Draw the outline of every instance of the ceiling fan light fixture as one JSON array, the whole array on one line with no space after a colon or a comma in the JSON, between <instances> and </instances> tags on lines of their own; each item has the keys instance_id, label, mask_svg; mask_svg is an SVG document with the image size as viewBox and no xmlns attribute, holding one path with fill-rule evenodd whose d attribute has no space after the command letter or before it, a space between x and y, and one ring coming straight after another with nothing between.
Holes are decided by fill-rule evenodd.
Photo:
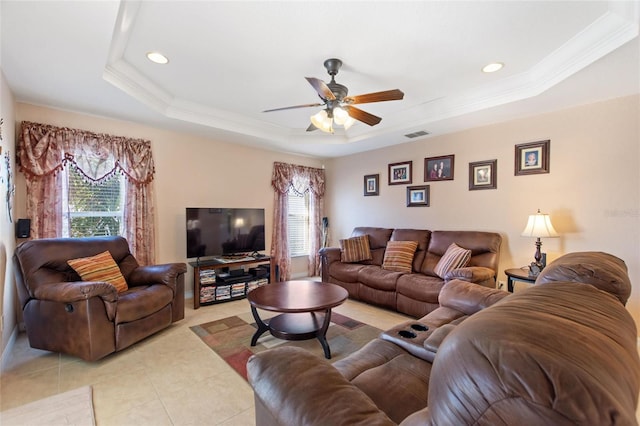
<instances>
[{"instance_id":1,"label":"ceiling fan light fixture","mask_svg":"<svg viewBox=\"0 0 640 426\"><path fill-rule=\"evenodd\" d=\"M314 126L322 131L329 133L333 133L332 122L334 121L328 115L327 111L323 109L310 117L311 122Z\"/></svg>"},{"instance_id":2,"label":"ceiling fan light fixture","mask_svg":"<svg viewBox=\"0 0 640 426\"><path fill-rule=\"evenodd\" d=\"M335 82L335 76L342 64L341 59L327 59L324 64L332 80L328 84L318 78L310 77L305 77L308 83L313 87L323 103L306 104L266 110L262 112L270 112L302 108L323 106L323 110L310 116L311 125L306 128L307 133L318 129L324 132L334 133L334 124L342 127L347 131L357 120L372 127L376 125L383 119L358 108L352 105L397 100L402 100L405 94L398 89L375 92L354 96L347 96L349 88Z\"/></svg>"},{"instance_id":3,"label":"ceiling fan light fixture","mask_svg":"<svg viewBox=\"0 0 640 426\"><path fill-rule=\"evenodd\" d=\"M339 125L344 126L346 122L350 117L348 113L343 108L339 107L335 107L333 110L333 115L335 123Z\"/></svg>"}]
</instances>

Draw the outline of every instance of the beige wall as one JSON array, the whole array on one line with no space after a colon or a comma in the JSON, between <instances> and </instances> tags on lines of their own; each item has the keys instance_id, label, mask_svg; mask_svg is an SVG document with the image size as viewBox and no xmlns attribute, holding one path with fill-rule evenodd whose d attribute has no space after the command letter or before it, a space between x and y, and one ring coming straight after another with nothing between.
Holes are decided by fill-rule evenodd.
<instances>
[{"instance_id":1,"label":"beige wall","mask_svg":"<svg viewBox=\"0 0 640 426\"><path fill-rule=\"evenodd\" d=\"M526 265L532 261L535 248L533 239L520 236L528 216L538 209L549 214L561 238L543 240L542 248L551 260L566 252L592 250L609 252L620 257L627 263L634 288L628 307L638 324L640 317L640 171L639 96L633 96L441 136L333 160L327 164L327 214L330 220L331 243L336 246L339 239L347 237L355 226L409 227L432 229L486 230L500 232L503 237L499 280L506 280L502 270ZM406 207L406 185L388 186L387 164L413 160L413 185L423 185L424 157L455 154L455 180L430 183L431 198L430 207ZM514 176L514 145L550 139L550 174ZM469 162L497 159L498 178L496 190L468 191ZM363 175L380 173L380 196L363 197Z\"/></svg>"},{"instance_id":2,"label":"beige wall","mask_svg":"<svg viewBox=\"0 0 640 426\"><path fill-rule=\"evenodd\" d=\"M156 170L155 176L157 237L156 258L158 263L186 261L185 207L253 207L266 209L266 223L271 224L273 208L273 192L270 185L273 162L280 161L322 168L321 160L246 147L136 124L19 103L16 107L16 122L32 121L130 137L143 138L151 141ZM190 266L186 279L186 292L188 296L192 295L193 285L193 272ZM293 269L293 273L306 272L306 262L293 264L302 271ZM266 241L268 253L271 243L271 226L267 226ZM24 194L24 181L21 173L18 180L18 192ZM20 217L26 217L24 201L18 206Z\"/></svg>"},{"instance_id":3,"label":"beige wall","mask_svg":"<svg viewBox=\"0 0 640 426\"><path fill-rule=\"evenodd\" d=\"M348 236L353 227L362 225L438 229L473 229L499 231L504 236L500 269L525 265L532 261L535 241L520 236L528 215L539 209L550 214L561 238L543 240L543 248L551 260L566 252L581 250L601 250L613 253L627 262L633 284L640 280L640 199L639 96L628 97L553 113L399 145L391 148L326 161L245 147L131 123L23 104L15 104L3 78L0 112L4 118L2 147L14 152L14 124L27 120L151 140L156 164L156 188L158 237L157 262L185 261L184 208L190 206L266 207L268 224L272 219L272 192L269 186L273 161L283 161L317 167L327 166L327 215L330 220L330 244L336 245L339 238ZM455 154L455 180L431 183L431 206L426 208L405 208L406 186L387 186L387 164L395 162L413 160L413 185L423 184L424 157ZM13 226L7 223L6 213L0 209L0 275L5 281L2 307L6 325L2 337L3 351L15 324L13 274L8 260L14 249ZM514 176L514 144L551 139L550 175ZM498 190L468 191L468 162L498 159ZM363 175L381 173L380 197L363 197ZM25 217L24 182L21 174L16 172L16 199L14 217ZM640 292L636 285L628 306L637 322L640 318ZM304 274L305 262L295 262L294 274ZM192 292L192 271L189 267L187 294ZM272 239L268 226L267 247Z\"/></svg>"},{"instance_id":4,"label":"beige wall","mask_svg":"<svg viewBox=\"0 0 640 426\"><path fill-rule=\"evenodd\" d=\"M0 323L2 361L4 361L4 350L16 328L16 297L11 256L12 256L15 248L15 240L14 223L10 222L6 203L7 179L7 170L5 160L5 154L10 152L12 169L15 177L15 151L14 102L13 95L6 82L4 75L0 69L0 117L4 120L1 127L2 139L0 143L1 150L0 161L0 284L0 314L2 319ZM15 223L15 214L13 218Z\"/></svg>"}]
</instances>

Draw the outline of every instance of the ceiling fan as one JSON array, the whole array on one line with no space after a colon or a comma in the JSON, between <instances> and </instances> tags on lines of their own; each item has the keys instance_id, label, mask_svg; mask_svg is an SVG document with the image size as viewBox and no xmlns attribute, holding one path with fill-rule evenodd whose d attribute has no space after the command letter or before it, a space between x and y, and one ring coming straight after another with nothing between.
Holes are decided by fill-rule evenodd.
<instances>
[{"instance_id":1,"label":"ceiling fan","mask_svg":"<svg viewBox=\"0 0 640 426\"><path fill-rule=\"evenodd\" d=\"M312 131L318 129L333 134L333 123L337 124L347 129L357 120L372 126L377 124L383 119L353 106L359 104L397 100L403 100L404 93L400 90L396 89L353 96L347 96L348 92L347 87L335 82L335 77L342 65L342 60L333 58L325 60L324 65L332 79L328 84L318 78L304 77L316 91L322 102L273 109L262 111L269 112L310 107L325 106L321 111L311 116L311 124L306 131Z\"/></svg>"}]
</instances>

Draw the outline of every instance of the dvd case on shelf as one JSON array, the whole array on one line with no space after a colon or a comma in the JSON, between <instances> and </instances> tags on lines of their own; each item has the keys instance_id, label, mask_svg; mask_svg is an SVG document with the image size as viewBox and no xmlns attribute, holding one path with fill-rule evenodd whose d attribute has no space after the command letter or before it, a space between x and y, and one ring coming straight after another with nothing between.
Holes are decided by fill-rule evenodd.
<instances>
[{"instance_id":1,"label":"dvd case on shelf","mask_svg":"<svg viewBox=\"0 0 640 426\"><path fill-rule=\"evenodd\" d=\"M266 258L255 258L250 262L240 259L236 263L243 264L242 268L243 274L233 274L229 272L229 266L219 262L198 261L189 263L194 269L194 309L198 308L203 304L212 304L245 298L248 292L262 285L268 284L271 270L270 259ZM247 269L246 266L257 265Z\"/></svg>"}]
</instances>

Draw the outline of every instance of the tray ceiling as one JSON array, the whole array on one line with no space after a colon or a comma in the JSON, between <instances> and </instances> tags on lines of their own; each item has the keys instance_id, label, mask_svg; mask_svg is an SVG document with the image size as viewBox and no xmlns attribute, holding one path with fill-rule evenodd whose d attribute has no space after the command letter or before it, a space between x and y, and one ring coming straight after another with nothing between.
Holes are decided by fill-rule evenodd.
<instances>
[{"instance_id":1,"label":"tray ceiling","mask_svg":"<svg viewBox=\"0 0 640 426\"><path fill-rule=\"evenodd\" d=\"M425 1L378 2L356 1L335 2L269 1L223 2L218 1L72 2L59 1L31 2L2 0L1 7L1 66L16 100L132 121L196 134L230 142L323 157L341 156L414 140L403 136L423 129L433 135L638 92L638 2L579 1L447 2ZM363 109L384 119L374 128L358 122L351 129L330 134L305 131L316 108L261 113L267 109L320 101L304 76L330 81L322 62L334 56L345 62L335 81L348 86L350 95L400 88L405 94L404 100L360 105ZM145 56L148 51L160 51L170 59L167 65L152 64ZM491 75L481 72L482 66L495 61L504 62L505 68Z\"/></svg>"}]
</instances>

